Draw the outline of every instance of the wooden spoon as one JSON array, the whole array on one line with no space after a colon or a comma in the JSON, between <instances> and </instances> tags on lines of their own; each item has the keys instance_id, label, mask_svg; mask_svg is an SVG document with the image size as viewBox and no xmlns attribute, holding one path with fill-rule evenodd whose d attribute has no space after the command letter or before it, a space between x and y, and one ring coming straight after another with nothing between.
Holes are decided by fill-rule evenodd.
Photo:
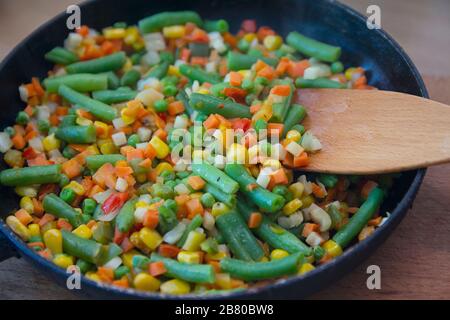
<instances>
[{"instance_id":1,"label":"wooden spoon","mask_svg":"<svg viewBox=\"0 0 450 320\"><path fill-rule=\"evenodd\" d=\"M304 125L321 141L323 148L317 153L311 155L310 164L301 170L315 172L343 174L369 174L395 172L420 168L443 163L450 162L450 107L441 103L412 95L394 92L377 90L316 89L301 89L296 92L295 102L304 105L308 112Z\"/></svg>"}]
</instances>

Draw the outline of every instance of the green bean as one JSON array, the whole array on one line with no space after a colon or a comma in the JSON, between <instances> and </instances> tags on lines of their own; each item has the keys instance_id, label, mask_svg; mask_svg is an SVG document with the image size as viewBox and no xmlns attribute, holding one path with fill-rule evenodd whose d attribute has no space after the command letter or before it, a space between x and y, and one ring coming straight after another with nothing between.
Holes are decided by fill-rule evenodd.
<instances>
[{"instance_id":1,"label":"green bean","mask_svg":"<svg viewBox=\"0 0 450 320\"><path fill-rule=\"evenodd\" d=\"M77 125L73 126L65 126L57 129L56 134L57 138L71 144L85 144L92 143L96 141L96 130L94 125L80 126Z\"/></svg>"},{"instance_id":2,"label":"green bean","mask_svg":"<svg viewBox=\"0 0 450 320\"><path fill-rule=\"evenodd\" d=\"M196 110L206 115L213 114L219 114L227 118L251 118L250 110L248 106L233 101L228 99L226 100L207 94L191 93L189 103Z\"/></svg>"},{"instance_id":3,"label":"green bean","mask_svg":"<svg viewBox=\"0 0 450 320\"><path fill-rule=\"evenodd\" d=\"M221 270L229 274L233 277L248 281L271 279L287 275L293 274L297 272L300 261L303 257L301 253L294 253L284 258L267 262L247 262L230 258L225 258L221 260L220 265Z\"/></svg>"},{"instance_id":4,"label":"green bean","mask_svg":"<svg viewBox=\"0 0 450 320\"><path fill-rule=\"evenodd\" d=\"M60 47L55 47L50 51L45 54L45 59L57 64L66 65L74 63L78 61L78 56L74 53L64 48Z\"/></svg>"},{"instance_id":5,"label":"green bean","mask_svg":"<svg viewBox=\"0 0 450 320\"><path fill-rule=\"evenodd\" d=\"M150 258L152 262L162 261L167 271L166 275L170 277L176 278L190 282L197 283L214 283L215 279L215 274L212 266L205 264L195 264L181 263L175 260L163 257L155 253L152 253Z\"/></svg>"},{"instance_id":6,"label":"green bean","mask_svg":"<svg viewBox=\"0 0 450 320\"><path fill-rule=\"evenodd\" d=\"M81 218L81 214L73 209L72 207L59 197L52 193L45 196L43 201L43 205L45 212L55 215L57 217L66 219L70 222L72 226L77 227L82 223Z\"/></svg>"},{"instance_id":7,"label":"green bean","mask_svg":"<svg viewBox=\"0 0 450 320\"><path fill-rule=\"evenodd\" d=\"M227 56L227 65L229 70L236 71L247 69L249 69L258 61L256 60L261 60L270 65L275 67L278 62L278 59L272 58L262 57L258 57L250 55L247 55L236 52L230 51Z\"/></svg>"},{"instance_id":8,"label":"green bean","mask_svg":"<svg viewBox=\"0 0 450 320\"><path fill-rule=\"evenodd\" d=\"M109 244L101 246L100 253L96 260L97 260L96 264L99 265L103 265L112 259L120 255L123 251L120 246L119 246L113 242Z\"/></svg>"},{"instance_id":9,"label":"green bean","mask_svg":"<svg viewBox=\"0 0 450 320\"><path fill-rule=\"evenodd\" d=\"M108 80L108 89L117 89L120 85L120 80L114 71L110 71L108 72L99 73L99 74L104 75L106 75Z\"/></svg>"},{"instance_id":10,"label":"green bean","mask_svg":"<svg viewBox=\"0 0 450 320\"><path fill-rule=\"evenodd\" d=\"M62 231L61 229L63 241L63 248L64 252L68 254L84 260L91 263L96 264L101 253L101 245L95 241L87 239L82 238L68 231L63 229Z\"/></svg>"},{"instance_id":11,"label":"green bean","mask_svg":"<svg viewBox=\"0 0 450 320\"><path fill-rule=\"evenodd\" d=\"M120 88L119 89L113 90L105 90L95 91L92 93L93 99L97 100L106 104L111 104L123 102L132 100L136 97L137 93L136 91L128 89Z\"/></svg>"},{"instance_id":12,"label":"green bean","mask_svg":"<svg viewBox=\"0 0 450 320\"><path fill-rule=\"evenodd\" d=\"M140 31L145 34L158 31L165 27L175 25L183 25L189 22L195 24L200 28L203 24L202 20L196 12L192 11L177 11L175 12L163 12L150 16L139 21L138 24Z\"/></svg>"},{"instance_id":13,"label":"green bean","mask_svg":"<svg viewBox=\"0 0 450 320\"><path fill-rule=\"evenodd\" d=\"M267 216L263 215L261 223L257 228L251 229L259 238L268 243L271 247L288 251L290 253L300 252L306 256L310 256L312 251L310 247L305 244L294 235L280 226L272 222ZM257 209L248 205L246 199L242 197L238 199L237 207L238 211L247 221L252 213L257 211Z\"/></svg>"},{"instance_id":14,"label":"green bean","mask_svg":"<svg viewBox=\"0 0 450 320\"><path fill-rule=\"evenodd\" d=\"M135 207L136 201L137 203L137 198L134 198L129 200L122 206L116 218L116 225L120 232L125 233L129 231L133 226L135 222L134 215Z\"/></svg>"},{"instance_id":15,"label":"green bean","mask_svg":"<svg viewBox=\"0 0 450 320\"><path fill-rule=\"evenodd\" d=\"M176 95L176 99L182 102L185 108L185 112L190 116L194 111L192 107L190 106L189 102L189 98L185 91L183 90L179 90L178 94Z\"/></svg>"},{"instance_id":16,"label":"green bean","mask_svg":"<svg viewBox=\"0 0 450 320\"><path fill-rule=\"evenodd\" d=\"M240 164L227 164L225 167L225 172L232 178L239 183L240 191L248 196L250 200L263 210L271 213L275 212L281 209L284 205L285 201L283 197L277 194L273 193L257 184L255 179L249 174L244 166Z\"/></svg>"},{"instance_id":17,"label":"green bean","mask_svg":"<svg viewBox=\"0 0 450 320\"><path fill-rule=\"evenodd\" d=\"M305 79L301 77L300 77L295 80L295 83L296 87L301 88L331 88L342 89L346 88L346 85L339 82L327 78Z\"/></svg>"},{"instance_id":18,"label":"green bean","mask_svg":"<svg viewBox=\"0 0 450 320\"><path fill-rule=\"evenodd\" d=\"M141 76L140 72L135 69L131 69L125 73L122 77L120 81L120 85L122 86L135 87L137 82L138 82L141 77Z\"/></svg>"},{"instance_id":19,"label":"green bean","mask_svg":"<svg viewBox=\"0 0 450 320\"><path fill-rule=\"evenodd\" d=\"M343 219L341 214L340 213L340 212L335 205L331 204L328 208L328 210L327 211L331 219L332 223L331 227L338 230L340 227Z\"/></svg>"},{"instance_id":20,"label":"green bean","mask_svg":"<svg viewBox=\"0 0 450 320\"><path fill-rule=\"evenodd\" d=\"M77 105L82 108L90 112L96 117L102 120L111 121L117 117L117 110L113 108L108 105L90 98L80 93L79 93L64 85L60 85L58 93L72 104Z\"/></svg>"},{"instance_id":21,"label":"green bean","mask_svg":"<svg viewBox=\"0 0 450 320\"><path fill-rule=\"evenodd\" d=\"M358 210L342 228L333 236L332 240L338 244L341 248L345 248L358 234L367 224L377 209L381 204L384 194L382 190L378 188L374 188L370 193L367 199L361 206Z\"/></svg>"},{"instance_id":22,"label":"green bean","mask_svg":"<svg viewBox=\"0 0 450 320\"><path fill-rule=\"evenodd\" d=\"M24 186L36 184L58 183L60 178L61 165L48 165L46 166L38 166L19 168L15 168L3 170L0 174L0 184L7 186Z\"/></svg>"},{"instance_id":23,"label":"green bean","mask_svg":"<svg viewBox=\"0 0 450 320\"><path fill-rule=\"evenodd\" d=\"M193 81L197 80L201 85L202 83L207 82L211 84L216 84L220 82L221 78L219 74L213 73L209 73L202 69L198 67L195 67L187 64L183 64L179 66L179 70L181 74L182 74L188 78L192 81Z\"/></svg>"},{"instance_id":24,"label":"green bean","mask_svg":"<svg viewBox=\"0 0 450 320\"><path fill-rule=\"evenodd\" d=\"M273 104L272 109L272 113L271 121L274 122L283 123L290 108L289 108L291 104L292 98L294 94L295 88L291 80L282 80L274 83L277 84L290 85L290 93L286 98L285 97L283 102Z\"/></svg>"},{"instance_id":25,"label":"green bean","mask_svg":"<svg viewBox=\"0 0 450 320\"><path fill-rule=\"evenodd\" d=\"M106 163L110 163L114 165L118 161L122 160L126 160L126 159L123 155L119 154L108 154L104 155L91 155L86 157L86 164L89 169L95 171L97 170Z\"/></svg>"},{"instance_id":26,"label":"green bean","mask_svg":"<svg viewBox=\"0 0 450 320\"><path fill-rule=\"evenodd\" d=\"M218 19L220 20L205 20L204 24L203 29L208 32L215 32L224 33L229 31L229 25L227 21L223 19Z\"/></svg>"},{"instance_id":27,"label":"green bean","mask_svg":"<svg viewBox=\"0 0 450 320\"><path fill-rule=\"evenodd\" d=\"M178 223L176 212L170 208L167 207L163 205L158 208L158 216L159 220L158 225L159 230L164 234L173 229ZM168 189L173 189L168 186L164 186L170 188Z\"/></svg>"},{"instance_id":28,"label":"green bean","mask_svg":"<svg viewBox=\"0 0 450 320\"><path fill-rule=\"evenodd\" d=\"M165 76L166 76L170 63L167 61L162 61L162 62L156 65L152 68L144 75L144 79L153 78L161 79Z\"/></svg>"},{"instance_id":29,"label":"green bean","mask_svg":"<svg viewBox=\"0 0 450 320\"><path fill-rule=\"evenodd\" d=\"M209 88L211 94L217 97L221 97L221 98L225 97L224 90L231 86L227 83L225 82L220 82L220 83L213 85Z\"/></svg>"},{"instance_id":30,"label":"green bean","mask_svg":"<svg viewBox=\"0 0 450 320\"><path fill-rule=\"evenodd\" d=\"M302 105L298 104L292 104L289 109L286 117L284 122L283 137L285 137L286 133L290 130L296 125L300 123L306 116L307 113L305 108Z\"/></svg>"},{"instance_id":31,"label":"green bean","mask_svg":"<svg viewBox=\"0 0 450 320\"><path fill-rule=\"evenodd\" d=\"M332 174L319 174L318 177L319 182L320 182L327 188L332 188L336 185L338 181L338 177L336 175Z\"/></svg>"},{"instance_id":32,"label":"green bean","mask_svg":"<svg viewBox=\"0 0 450 320\"><path fill-rule=\"evenodd\" d=\"M246 221L235 211L231 211L220 215L216 219L216 225L218 229L224 237L228 246L234 255L236 257L242 260L251 261L259 261L264 256L264 252L262 248L247 226Z\"/></svg>"},{"instance_id":33,"label":"green bean","mask_svg":"<svg viewBox=\"0 0 450 320\"><path fill-rule=\"evenodd\" d=\"M71 64L66 67L66 71L70 74L79 73L99 73L111 71L115 71L121 68L125 64L126 60L126 54L123 52L118 52L103 57L85 61L78 62Z\"/></svg>"},{"instance_id":34,"label":"green bean","mask_svg":"<svg viewBox=\"0 0 450 320\"><path fill-rule=\"evenodd\" d=\"M108 80L106 75L102 74L92 74L80 73L78 74L72 74L48 78L44 79L43 83L48 92L53 93L57 93L60 85L64 84L74 90L80 92L88 92L107 89L108 84Z\"/></svg>"},{"instance_id":35,"label":"green bean","mask_svg":"<svg viewBox=\"0 0 450 320\"><path fill-rule=\"evenodd\" d=\"M230 207L235 207L236 203L236 196L232 194L228 193L225 192L209 183L208 182L205 186L204 190L209 193L217 200L224 203Z\"/></svg>"},{"instance_id":36,"label":"green bean","mask_svg":"<svg viewBox=\"0 0 450 320\"><path fill-rule=\"evenodd\" d=\"M209 164L205 163L198 164L194 163L192 165L192 172L197 175L198 175L212 185L220 189L224 191L222 192L234 194L238 191L239 187L238 183L231 178L221 170Z\"/></svg>"},{"instance_id":37,"label":"green bean","mask_svg":"<svg viewBox=\"0 0 450 320\"><path fill-rule=\"evenodd\" d=\"M322 61L331 62L337 61L341 54L341 48L339 47L329 45L307 37L297 32L290 32L286 38L286 42L292 47L301 53L305 55L310 57L314 57Z\"/></svg>"},{"instance_id":38,"label":"green bean","mask_svg":"<svg viewBox=\"0 0 450 320\"><path fill-rule=\"evenodd\" d=\"M181 248L185 243L187 239L190 232L195 230L201 226L203 222L203 219L201 215L199 214L197 214L190 222L187 226L178 242L177 241L177 246Z\"/></svg>"}]
</instances>

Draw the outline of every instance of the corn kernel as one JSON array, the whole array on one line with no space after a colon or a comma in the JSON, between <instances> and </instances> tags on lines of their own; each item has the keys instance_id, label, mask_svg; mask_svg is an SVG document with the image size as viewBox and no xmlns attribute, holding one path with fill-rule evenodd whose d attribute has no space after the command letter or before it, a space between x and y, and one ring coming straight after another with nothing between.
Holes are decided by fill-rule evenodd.
<instances>
[{"instance_id":1,"label":"corn kernel","mask_svg":"<svg viewBox=\"0 0 450 320\"><path fill-rule=\"evenodd\" d=\"M226 158L228 163L232 163L245 164L247 161L248 156L247 152L247 148L241 144L233 143L227 150Z\"/></svg>"},{"instance_id":2,"label":"corn kernel","mask_svg":"<svg viewBox=\"0 0 450 320\"><path fill-rule=\"evenodd\" d=\"M281 37L277 35L269 35L265 37L263 41L264 45L268 50L273 51L279 49L282 44L283 41Z\"/></svg>"},{"instance_id":3,"label":"corn kernel","mask_svg":"<svg viewBox=\"0 0 450 320\"><path fill-rule=\"evenodd\" d=\"M30 237L39 236L41 235L40 231L40 227L39 224L33 223L28 225L28 229L30 234Z\"/></svg>"},{"instance_id":4,"label":"corn kernel","mask_svg":"<svg viewBox=\"0 0 450 320\"><path fill-rule=\"evenodd\" d=\"M250 43L256 38L256 34L254 33L249 33L245 34L243 38L248 42Z\"/></svg>"},{"instance_id":5,"label":"corn kernel","mask_svg":"<svg viewBox=\"0 0 450 320\"><path fill-rule=\"evenodd\" d=\"M139 290L148 291L156 291L159 289L160 285L160 281L149 274L145 273L139 273L134 279L133 283L135 288Z\"/></svg>"},{"instance_id":6,"label":"corn kernel","mask_svg":"<svg viewBox=\"0 0 450 320\"><path fill-rule=\"evenodd\" d=\"M127 57L124 65L123 65L122 69L121 69L123 73L124 73L132 69L133 68L133 64L130 58Z\"/></svg>"},{"instance_id":7,"label":"corn kernel","mask_svg":"<svg viewBox=\"0 0 450 320\"><path fill-rule=\"evenodd\" d=\"M170 294L174 295L187 294L190 292L190 287L189 283L179 279L172 279L161 284L160 289L162 293Z\"/></svg>"},{"instance_id":8,"label":"corn kernel","mask_svg":"<svg viewBox=\"0 0 450 320\"><path fill-rule=\"evenodd\" d=\"M301 139L301 133L296 130L289 130L286 135L286 139L296 142L299 142Z\"/></svg>"},{"instance_id":9,"label":"corn kernel","mask_svg":"<svg viewBox=\"0 0 450 320\"><path fill-rule=\"evenodd\" d=\"M305 263L303 263L299 269L298 274L301 275L305 274L306 273L315 269L315 268L311 263L307 262Z\"/></svg>"},{"instance_id":10,"label":"corn kernel","mask_svg":"<svg viewBox=\"0 0 450 320\"><path fill-rule=\"evenodd\" d=\"M224 252L218 251L220 252L218 252L214 254L207 253L205 257L207 261L208 260L213 260L217 261L227 257L227 254Z\"/></svg>"},{"instance_id":11,"label":"corn kernel","mask_svg":"<svg viewBox=\"0 0 450 320\"><path fill-rule=\"evenodd\" d=\"M220 288L225 290L230 289L232 288L232 284L230 275L227 273L216 273L215 278L215 284L219 286Z\"/></svg>"},{"instance_id":12,"label":"corn kernel","mask_svg":"<svg viewBox=\"0 0 450 320\"><path fill-rule=\"evenodd\" d=\"M71 232L78 236L85 239L90 239L92 236L92 232L90 228L84 224L82 224L74 230Z\"/></svg>"},{"instance_id":13,"label":"corn kernel","mask_svg":"<svg viewBox=\"0 0 450 320\"><path fill-rule=\"evenodd\" d=\"M162 162L158 164L155 169L157 176L158 176L164 171L168 171L173 172L174 170L173 166L166 162Z\"/></svg>"},{"instance_id":14,"label":"corn kernel","mask_svg":"<svg viewBox=\"0 0 450 320\"><path fill-rule=\"evenodd\" d=\"M286 215L290 215L292 214L302 207L302 201L298 199L294 199L289 202L283 207L283 213Z\"/></svg>"},{"instance_id":15,"label":"corn kernel","mask_svg":"<svg viewBox=\"0 0 450 320\"><path fill-rule=\"evenodd\" d=\"M129 108L123 108L121 112L121 117L125 125L129 125L133 123L135 121L135 117L129 116L127 113L127 109Z\"/></svg>"},{"instance_id":16,"label":"corn kernel","mask_svg":"<svg viewBox=\"0 0 450 320\"><path fill-rule=\"evenodd\" d=\"M65 254L59 254L54 257L52 261L57 265L62 268L66 269L70 266L74 264L74 260L73 257Z\"/></svg>"},{"instance_id":17,"label":"corn kernel","mask_svg":"<svg viewBox=\"0 0 450 320\"><path fill-rule=\"evenodd\" d=\"M281 168L281 164L279 160L273 159L267 159L263 161L263 167L270 167L275 170L276 170Z\"/></svg>"},{"instance_id":18,"label":"corn kernel","mask_svg":"<svg viewBox=\"0 0 450 320\"><path fill-rule=\"evenodd\" d=\"M139 231L139 238L145 245L147 247L151 250L155 250L161 243L163 239L162 238L160 234L155 230L145 227Z\"/></svg>"},{"instance_id":19,"label":"corn kernel","mask_svg":"<svg viewBox=\"0 0 450 320\"><path fill-rule=\"evenodd\" d=\"M116 146L112 141L104 143L100 146L100 152L103 154L116 154L118 150Z\"/></svg>"},{"instance_id":20,"label":"corn kernel","mask_svg":"<svg viewBox=\"0 0 450 320\"><path fill-rule=\"evenodd\" d=\"M103 139L108 138L109 134L109 126L105 123L100 121L96 121L95 120L94 125L97 131L98 135L99 138Z\"/></svg>"},{"instance_id":21,"label":"corn kernel","mask_svg":"<svg viewBox=\"0 0 450 320\"><path fill-rule=\"evenodd\" d=\"M133 250L127 252L123 254L122 254L121 258L122 258L123 265L128 267L128 268L132 269L133 267L132 261L134 256L140 254L139 252L133 249Z\"/></svg>"},{"instance_id":22,"label":"corn kernel","mask_svg":"<svg viewBox=\"0 0 450 320\"><path fill-rule=\"evenodd\" d=\"M188 251L198 251L200 248L200 244L205 240L206 236L204 233L201 233L197 231L190 231L184 245L183 245L182 249Z\"/></svg>"},{"instance_id":23,"label":"corn kernel","mask_svg":"<svg viewBox=\"0 0 450 320\"><path fill-rule=\"evenodd\" d=\"M202 94L209 94L209 90L205 88L200 88L197 92L197 93Z\"/></svg>"},{"instance_id":24,"label":"corn kernel","mask_svg":"<svg viewBox=\"0 0 450 320\"><path fill-rule=\"evenodd\" d=\"M55 134L51 134L44 138L42 142L43 144L44 150L48 152L49 151L51 151L55 149L59 149L60 147L61 142L55 136Z\"/></svg>"},{"instance_id":25,"label":"corn kernel","mask_svg":"<svg viewBox=\"0 0 450 320\"><path fill-rule=\"evenodd\" d=\"M269 262L269 261L268 257L264 256L258 261L261 262Z\"/></svg>"},{"instance_id":26,"label":"corn kernel","mask_svg":"<svg viewBox=\"0 0 450 320\"><path fill-rule=\"evenodd\" d=\"M345 76L347 80L352 80L353 73L357 70L356 68L352 67L348 68L345 72Z\"/></svg>"},{"instance_id":27,"label":"corn kernel","mask_svg":"<svg viewBox=\"0 0 450 320\"><path fill-rule=\"evenodd\" d=\"M176 68L174 65L170 65L168 71L168 75L176 76L180 76L181 75L177 66Z\"/></svg>"},{"instance_id":28,"label":"corn kernel","mask_svg":"<svg viewBox=\"0 0 450 320\"><path fill-rule=\"evenodd\" d=\"M157 158L162 159L166 157L169 154L170 150L166 143L156 136L153 136L149 143L153 146L156 151L156 154Z\"/></svg>"},{"instance_id":29,"label":"corn kernel","mask_svg":"<svg viewBox=\"0 0 450 320\"><path fill-rule=\"evenodd\" d=\"M26 196L25 196L21 198L20 203L20 207L25 210L29 213L31 214L34 213L34 207L33 202L30 197Z\"/></svg>"},{"instance_id":30,"label":"corn kernel","mask_svg":"<svg viewBox=\"0 0 450 320\"><path fill-rule=\"evenodd\" d=\"M76 120L76 124L80 125L81 126L86 126L94 124L92 120L81 117L77 117Z\"/></svg>"},{"instance_id":31,"label":"corn kernel","mask_svg":"<svg viewBox=\"0 0 450 320\"><path fill-rule=\"evenodd\" d=\"M22 239L27 242L30 237L30 233L27 227L20 222L15 216L11 215L6 218L6 222L9 227Z\"/></svg>"},{"instance_id":32,"label":"corn kernel","mask_svg":"<svg viewBox=\"0 0 450 320\"><path fill-rule=\"evenodd\" d=\"M314 204L314 197L312 195L308 195L303 197L299 200L301 200L303 204L303 208L308 208L313 202Z\"/></svg>"},{"instance_id":33,"label":"corn kernel","mask_svg":"<svg viewBox=\"0 0 450 320\"><path fill-rule=\"evenodd\" d=\"M270 255L271 259L272 260L276 260L284 258L290 255L289 254L287 251L280 249L275 249L273 250L272 251Z\"/></svg>"},{"instance_id":34,"label":"corn kernel","mask_svg":"<svg viewBox=\"0 0 450 320\"><path fill-rule=\"evenodd\" d=\"M204 194L201 192L195 192L190 194L190 199L202 198L200 197Z\"/></svg>"},{"instance_id":35,"label":"corn kernel","mask_svg":"<svg viewBox=\"0 0 450 320\"><path fill-rule=\"evenodd\" d=\"M298 182L291 184L288 188L292 193L295 198L300 199L301 199L302 195L304 191L304 186L302 183Z\"/></svg>"},{"instance_id":36,"label":"corn kernel","mask_svg":"<svg viewBox=\"0 0 450 320\"><path fill-rule=\"evenodd\" d=\"M221 202L216 202L213 206L211 212L211 214L215 217L216 217L222 214L229 212L231 209L225 204Z\"/></svg>"},{"instance_id":37,"label":"corn kernel","mask_svg":"<svg viewBox=\"0 0 450 320\"><path fill-rule=\"evenodd\" d=\"M69 184L64 187L64 189L69 188L73 190L76 194L80 196L84 194L85 192L85 188L79 183L75 181L71 181Z\"/></svg>"},{"instance_id":38,"label":"corn kernel","mask_svg":"<svg viewBox=\"0 0 450 320\"><path fill-rule=\"evenodd\" d=\"M144 207L149 207L149 204L143 201L138 201L137 203L136 201L135 207L138 208L142 207L146 208Z\"/></svg>"},{"instance_id":39,"label":"corn kernel","mask_svg":"<svg viewBox=\"0 0 450 320\"><path fill-rule=\"evenodd\" d=\"M50 229L44 233L43 239L46 247L50 250L53 255L61 254L63 252L62 245L62 235L60 230L56 229Z\"/></svg>"},{"instance_id":40,"label":"corn kernel","mask_svg":"<svg viewBox=\"0 0 450 320\"><path fill-rule=\"evenodd\" d=\"M173 25L175 26L164 27L163 29L163 33L164 37L174 39L183 37L185 34L185 27L180 25Z\"/></svg>"},{"instance_id":41,"label":"corn kernel","mask_svg":"<svg viewBox=\"0 0 450 320\"><path fill-rule=\"evenodd\" d=\"M124 41L127 45L131 45L135 43L139 38L139 33L138 28L133 26L134 27L130 27L125 30L125 34Z\"/></svg>"},{"instance_id":42,"label":"corn kernel","mask_svg":"<svg viewBox=\"0 0 450 320\"><path fill-rule=\"evenodd\" d=\"M110 40L117 39L121 39L125 37L126 35L126 30L123 28L106 28L103 31L104 38Z\"/></svg>"},{"instance_id":43,"label":"corn kernel","mask_svg":"<svg viewBox=\"0 0 450 320\"><path fill-rule=\"evenodd\" d=\"M86 148L86 152L88 152L90 154L94 155L98 155L100 153L96 145L90 145L90 146Z\"/></svg>"},{"instance_id":44,"label":"corn kernel","mask_svg":"<svg viewBox=\"0 0 450 320\"><path fill-rule=\"evenodd\" d=\"M179 262L193 264L200 264L202 256L201 257L201 252L194 252L180 251L177 256L177 259Z\"/></svg>"},{"instance_id":45,"label":"corn kernel","mask_svg":"<svg viewBox=\"0 0 450 320\"><path fill-rule=\"evenodd\" d=\"M327 240L322 246L329 255L334 258L341 255L343 251L340 245L334 241L332 240Z\"/></svg>"},{"instance_id":46,"label":"corn kernel","mask_svg":"<svg viewBox=\"0 0 450 320\"><path fill-rule=\"evenodd\" d=\"M101 280L99 276L98 276L96 272L91 271L87 272L86 271L85 277L93 281L100 282L101 282Z\"/></svg>"},{"instance_id":47,"label":"corn kernel","mask_svg":"<svg viewBox=\"0 0 450 320\"><path fill-rule=\"evenodd\" d=\"M136 51L140 51L141 50L145 47L145 43L142 38L138 38L138 40L132 45L134 50Z\"/></svg>"}]
</instances>

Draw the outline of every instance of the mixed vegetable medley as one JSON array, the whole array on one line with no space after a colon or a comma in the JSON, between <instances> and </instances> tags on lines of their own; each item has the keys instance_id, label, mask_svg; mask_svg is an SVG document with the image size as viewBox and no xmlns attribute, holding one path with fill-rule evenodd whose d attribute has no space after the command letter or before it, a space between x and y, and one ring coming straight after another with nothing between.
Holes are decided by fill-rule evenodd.
<instances>
[{"instance_id":1,"label":"mixed vegetable medley","mask_svg":"<svg viewBox=\"0 0 450 320\"><path fill-rule=\"evenodd\" d=\"M0 172L0 184L12 187L20 197L20 209L6 218L7 225L37 253L64 269L74 265L89 279L122 287L170 294L209 293L224 290L241 290L263 281L304 274L340 255L346 247L371 235L387 218L377 211L392 180L391 176L368 177L302 173L301 169L309 164L311 153L320 152L321 142L301 124L309 107L296 104L296 95L302 95L302 87L370 89L362 67L345 68L339 60L342 49L306 37L293 30L284 39L269 27L256 25L255 20L244 20L237 34L231 34L226 20L209 21L190 11L160 13L141 20L137 26L119 22L99 32L85 25L69 34L62 47L56 47L44 56L55 65L44 79L35 78L18 88L26 107L16 116L16 123L0 132L0 149L9 168Z\"/></svg>"}]
</instances>

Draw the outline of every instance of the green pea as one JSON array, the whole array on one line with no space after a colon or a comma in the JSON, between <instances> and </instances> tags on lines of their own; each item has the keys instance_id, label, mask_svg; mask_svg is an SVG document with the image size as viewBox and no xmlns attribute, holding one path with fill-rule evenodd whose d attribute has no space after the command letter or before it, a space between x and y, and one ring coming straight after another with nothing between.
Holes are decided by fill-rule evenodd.
<instances>
[{"instance_id":1,"label":"green pea","mask_svg":"<svg viewBox=\"0 0 450 320\"><path fill-rule=\"evenodd\" d=\"M178 90L175 85L169 84L171 85L166 85L163 89L163 94L166 96L174 96L178 91Z\"/></svg>"},{"instance_id":2,"label":"green pea","mask_svg":"<svg viewBox=\"0 0 450 320\"><path fill-rule=\"evenodd\" d=\"M4 130L10 137L14 136L16 132L14 128L10 126L6 127Z\"/></svg>"},{"instance_id":3,"label":"green pea","mask_svg":"<svg viewBox=\"0 0 450 320\"><path fill-rule=\"evenodd\" d=\"M128 141L128 145L133 146L131 147L136 147L136 146L140 141L139 136L137 134L133 134L129 136Z\"/></svg>"},{"instance_id":4,"label":"green pea","mask_svg":"<svg viewBox=\"0 0 450 320\"><path fill-rule=\"evenodd\" d=\"M165 100L159 100L154 103L154 108L156 112L163 112L167 111L168 105L167 101Z\"/></svg>"},{"instance_id":5,"label":"green pea","mask_svg":"<svg viewBox=\"0 0 450 320\"><path fill-rule=\"evenodd\" d=\"M246 52L249 50L250 46L249 42L244 39L242 39L238 42L237 47L237 48L241 51L245 53Z\"/></svg>"},{"instance_id":6,"label":"green pea","mask_svg":"<svg viewBox=\"0 0 450 320\"><path fill-rule=\"evenodd\" d=\"M171 199L167 199L163 204L163 206L164 206L176 212L178 208L178 206L175 200Z\"/></svg>"},{"instance_id":7,"label":"green pea","mask_svg":"<svg viewBox=\"0 0 450 320\"><path fill-rule=\"evenodd\" d=\"M66 203L70 204L75 200L76 194L71 188L66 188L62 190L60 194L60 198L66 202Z\"/></svg>"},{"instance_id":8,"label":"green pea","mask_svg":"<svg viewBox=\"0 0 450 320\"><path fill-rule=\"evenodd\" d=\"M22 111L20 111L17 116L16 119L16 123L23 125L25 125L29 122L30 118L26 112Z\"/></svg>"},{"instance_id":9,"label":"green pea","mask_svg":"<svg viewBox=\"0 0 450 320\"><path fill-rule=\"evenodd\" d=\"M341 61L336 61L331 64L331 72L334 74L343 72L344 68L344 66Z\"/></svg>"},{"instance_id":10,"label":"green pea","mask_svg":"<svg viewBox=\"0 0 450 320\"><path fill-rule=\"evenodd\" d=\"M201 197L201 201L202 205L208 208L211 208L214 204L216 202L214 197L209 193L204 193Z\"/></svg>"},{"instance_id":11,"label":"green pea","mask_svg":"<svg viewBox=\"0 0 450 320\"><path fill-rule=\"evenodd\" d=\"M48 133L49 129L50 129L50 125L48 121L46 120L38 120L38 124L37 122L39 132L44 134Z\"/></svg>"}]
</instances>

